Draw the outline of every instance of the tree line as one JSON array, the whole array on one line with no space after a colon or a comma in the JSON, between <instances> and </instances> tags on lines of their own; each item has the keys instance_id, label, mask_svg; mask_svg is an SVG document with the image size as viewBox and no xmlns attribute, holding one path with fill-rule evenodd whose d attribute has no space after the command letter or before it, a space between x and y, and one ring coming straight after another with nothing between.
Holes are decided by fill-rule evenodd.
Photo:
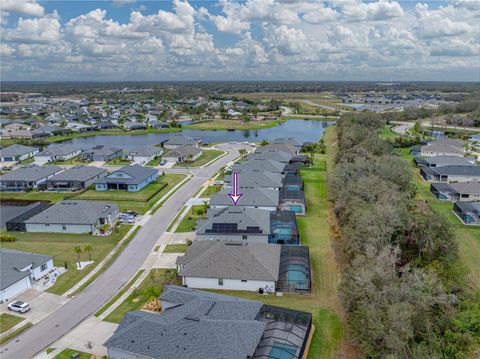
<instances>
[{"instance_id":1,"label":"tree line","mask_svg":"<svg viewBox=\"0 0 480 359\"><path fill-rule=\"evenodd\" d=\"M341 242L347 263L344 270L340 293L346 312L350 331L368 358L467 358L475 346L480 343L480 294L466 289L464 277L465 271L459 260L454 230L444 218L429 208L427 204L415 199L416 189L411 182L411 165L397 156L393 145L378 136L379 131L387 122L382 115L365 112L356 114L344 114L337 123L337 141L339 150L333 175L329 179L329 192L341 234Z\"/></svg>"}]
</instances>

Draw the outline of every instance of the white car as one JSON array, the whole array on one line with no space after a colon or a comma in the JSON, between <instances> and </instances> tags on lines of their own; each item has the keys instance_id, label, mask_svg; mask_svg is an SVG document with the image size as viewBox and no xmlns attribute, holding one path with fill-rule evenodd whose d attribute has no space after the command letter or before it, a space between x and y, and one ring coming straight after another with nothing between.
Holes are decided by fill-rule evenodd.
<instances>
[{"instance_id":1,"label":"white car","mask_svg":"<svg viewBox=\"0 0 480 359\"><path fill-rule=\"evenodd\" d=\"M17 301L13 302L8 305L8 309L11 311L14 311L20 313L24 313L30 310L30 306L28 303L21 301Z\"/></svg>"}]
</instances>

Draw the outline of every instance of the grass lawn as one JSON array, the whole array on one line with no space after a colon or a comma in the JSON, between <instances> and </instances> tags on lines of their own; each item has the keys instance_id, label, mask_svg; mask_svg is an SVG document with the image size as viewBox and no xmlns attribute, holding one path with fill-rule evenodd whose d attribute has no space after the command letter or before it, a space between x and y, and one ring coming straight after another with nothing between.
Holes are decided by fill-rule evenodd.
<instances>
[{"instance_id":1,"label":"grass lawn","mask_svg":"<svg viewBox=\"0 0 480 359\"><path fill-rule=\"evenodd\" d=\"M56 161L52 162L52 164L57 165L86 165L91 162L90 161L84 160L79 156L75 156L77 157L74 157L64 161Z\"/></svg>"},{"instance_id":2,"label":"grass lawn","mask_svg":"<svg viewBox=\"0 0 480 359\"><path fill-rule=\"evenodd\" d=\"M162 156L158 156L146 164L146 166L155 166L159 165L162 160Z\"/></svg>"},{"instance_id":3,"label":"grass lawn","mask_svg":"<svg viewBox=\"0 0 480 359\"><path fill-rule=\"evenodd\" d=\"M190 232L195 230L196 228L197 223L197 219L201 218L205 218L205 216L201 214L200 214L196 212L204 206L200 205L193 205L188 212L182 220L175 231L176 233L185 232Z\"/></svg>"},{"instance_id":4,"label":"grass lawn","mask_svg":"<svg viewBox=\"0 0 480 359\"><path fill-rule=\"evenodd\" d=\"M379 133L379 137L385 140L394 139L401 136L398 135L398 134L392 131L392 125L387 125L380 129Z\"/></svg>"},{"instance_id":5,"label":"grass lawn","mask_svg":"<svg viewBox=\"0 0 480 359\"><path fill-rule=\"evenodd\" d=\"M419 169L414 166L412 161L413 157L409 153L409 149L403 149L399 151L402 158L406 159L412 164L413 178L413 182L417 189L417 198L426 202L433 210L442 215L454 226L458 243L460 258L469 270L467 277L470 284L476 288L480 288L480 226L464 225L453 212L453 203L448 201L440 201L429 191L430 183L423 180L419 173Z\"/></svg>"},{"instance_id":6,"label":"grass lawn","mask_svg":"<svg viewBox=\"0 0 480 359\"><path fill-rule=\"evenodd\" d=\"M204 165L209 162L217 158L225 153L224 151L213 149L203 149L203 153L202 154L199 158L192 162L188 162L176 164L175 167L198 167Z\"/></svg>"},{"instance_id":7,"label":"grass lawn","mask_svg":"<svg viewBox=\"0 0 480 359\"><path fill-rule=\"evenodd\" d=\"M90 359L92 355L89 353L84 352L72 349L67 348L55 356L54 359L71 359L73 354L78 353L79 355L79 359Z\"/></svg>"},{"instance_id":8,"label":"grass lawn","mask_svg":"<svg viewBox=\"0 0 480 359\"><path fill-rule=\"evenodd\" d=\"M30 157L26 159L19 162L20 165L25 165L30 164L34 162L34 157Z\"/></svg>"},{"instance_id":9,"label":"grass lawn","mask_svg":"<svg viewBox=\"0 0 480 359\"><path fill-rule=\"evenodd\" d=\"M343 318L341 306L338 297L337 288L340 278L331 241L329 223L328 224L329 209L327 198L326 172L323 165L326 160L327 170L332 167L335 154L335 148L333 144L335 140L335 127L329 127L326 132L325 139L327 146L327 155L315 154L315 165L300 171L304 180L308 211L306 216L297 218L302 245L309 245L310 252L312 283L312 293L303 295L297 294L284 294L281 298L273 295L265 296L249 292L221 291L221 293L262 301L267 304L285 307L312 313L315 330L308 357L312 359L335 358L341 358L348 357L347 348L342 341L344 337L345 329L341 318Z\"/></svg>"},{"instance_id":10,"label":"grass lawn","mask_svg":"<svg viewBox=\"0 0 480 359\"><path fill-rule=\"evenodd\" d=\"M252 130L266 128L270 128L275 126L284 121L283 119L275 120L268 120L259 122L253 121L248 122L244 122L240 120L226 120L222 119L220 120L216 120L181 126L186 129L209 130L225 130L229 129L244 130Z\"/></svg>"},{"instance_id":11,"label":"grass lawn","mask_svg":"<svg viewBox=\"0 0 480 359\"><path fill-rule=\"evenodd\" d=\"M112 250L115 245L125 234L129 230L130 226L126 225L119 226L118 232L105 237L93 236L86 234L31 233L25 233L19 232L14 234L17 239L15 242L2 243L2 247L19 250L46 254L54 256L54 266L63 267L67 261L68 270L58 278L55 284L46 291L56 294L62 294L74 285L86 275ZM81 270L76 269L77 254L72 250L76 246L80 246L82 249L88 244L92 245L93 249L91 256L94 263ZM81 253L81 260L85 261L88 260L88 253Z\"/></svg>"},{"instance_id":12,"label":"grass lawn","mask_svg":"<svg viewBox=\"0 0 480 359\"><path fill-rule=\"evenodd\" d=\"M14 315L6 313L2 313L1 315L0 313L0 334L5 332L24 320L24 318Z\"/></svg>"},{"instance_id":13,"label":"grass lawn","mask_svg":"<svg viewBox=\"0 0 480 359\"><path fill-rule=\"evenodd\" d=\"M200 196L202 198L210 198L217 193L222 189L222 185L213 185L207 187Z\"/></svg>"},{"instance_id":14,"label":"grass lawn","mask_svg":"<svg viewBox=\"0 0 480 359\"><path fill-rule=\"evenodd\" d=\"M186 244L168 244L163 252L164 253L184 253L187 251L188 247L188 245Z\"/></svg>"},{"instance_id":15,"label":"grass lawn","mask_svg":"<svg viewBox=\"0 0 480 359\"><path fill-rule=\"evenodd\" d=\"M149 301L153 299L158 298L163 290L164 285L171 284L180 284L180 282L176 275L175 271L170 269L152 269L137 289L134 290L126 299L126 300L106 317L105 321L116 323L120 323L123 317L127 312L140 309Z\"/></svg>"},{"instance_id":16,"label":"grass lawn","mask_svg":"<svg viewBox=\"0 0 480 359\"><path fill-rule=\"evenodd\" d=\"M49 201L55 203L61 201L67 197L71 196L71 193L62 192L58 192L36 191L32 190L27 192L2 192L1 197L4 201L11 199L18 200L31 200L35 201L38 200L42 200Z\"/></svg>"},{"instance_id":17,"label":"grass lawn","mask_svg":"<svg viewBox=\"0 0 480 359\"><path fill-rule=\"evenodd\" d=\"M121 157L116 157L106 162L105 164L108 165L124 166L129 164L133 162L132 161L127 159L125 159Z\"/></svg>"},{"instance_id":18,"label":"grass lawn","mask_svg":"<svg viewBox=\"0 0 480 359\"><path fill-rule=\"evenodd\" d=\"M133 210L137 211L141 214L145 213L154 203L178 183L186 177L182 174L166 174L159 177L155 182L151 183L141 190L137 192L128 192L124 190L114 190L102 191L88 190L75 197L75 199L102 200L116 202L120 207L120 211ZM168 186L163 187L166 183Z\"/></svg>"}]
</instances>

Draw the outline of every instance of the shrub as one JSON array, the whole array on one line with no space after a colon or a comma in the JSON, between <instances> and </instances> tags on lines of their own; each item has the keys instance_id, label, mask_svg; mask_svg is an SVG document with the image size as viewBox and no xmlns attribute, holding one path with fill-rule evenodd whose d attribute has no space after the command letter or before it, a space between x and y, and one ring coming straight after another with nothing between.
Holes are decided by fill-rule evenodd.
<instances>
[{"instance_id":1,"label":"shrub","mask_svg":"<svg viewBox=\"0 0 480 359\"><path fill-rule=\"evenodd\" d=\"M12 242L16 241L16 237L14 235L8 234L2 234L0 237L0 242Z\"/></svg>"}]
</instances>

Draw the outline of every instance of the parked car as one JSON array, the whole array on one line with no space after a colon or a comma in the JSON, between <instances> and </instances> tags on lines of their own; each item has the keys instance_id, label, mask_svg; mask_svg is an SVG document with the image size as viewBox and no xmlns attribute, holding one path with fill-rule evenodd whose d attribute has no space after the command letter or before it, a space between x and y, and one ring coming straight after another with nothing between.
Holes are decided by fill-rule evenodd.
<instances>
[{"instance_id":1,"label":"parked car","mask_svg":"<svg viewBox=\"0 0 480 359\"><path fill-rule=\"evenodd\" d=\"M161 166L163 166L168 162L164 159L162 159L160 163Z\"/></svg>"},{"instance_id":2,"label":"parked car","mask_svg":"<svg viewBox=\"0 0 480 359\"><path fill-rule=\"evenodd\" d=\"M138 214L138 212L134 211L128 211L125 213L131 216L136 217Z\"/></svg>"},{"instance_id":3,"label":"parked car","mask_svg":"<svg viewBox=\"0 0 480 359\"><path fill-rule=\"evenodd\" d=\"M25 302L21 301L16 301L14 302L13 302L8 305L8 309L11 311L17 312L19 313L23 313L27 312L31 309L29 304Z\"/></svg>"},{"instance_id":4,"label":"parked car","mask_svg":"<svg viewBox=\"0 0 480 359\"><path fill-rule=\"evenodd\" d=\"M223 185L224 183L224 181L223 181L217 180L219 181L215 181L214 180L213 185L217 186L218 185Z\"/></svg>"}]
</instances>

